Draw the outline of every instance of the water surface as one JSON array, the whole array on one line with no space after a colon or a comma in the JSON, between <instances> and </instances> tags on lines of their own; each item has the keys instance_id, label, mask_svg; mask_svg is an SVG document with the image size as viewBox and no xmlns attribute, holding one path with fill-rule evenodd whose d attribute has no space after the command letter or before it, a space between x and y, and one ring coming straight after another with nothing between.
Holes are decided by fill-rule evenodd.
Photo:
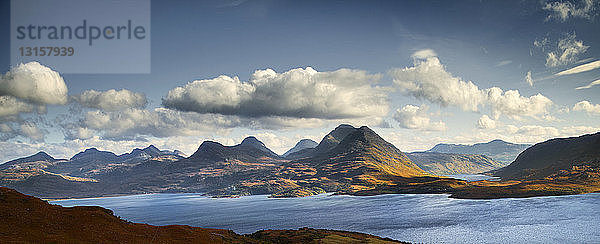
<instances>
[{"instance_id":1,"label":"water surface","mask_svg":"<svg viewBox=\"0 0 600 244\"><path fill-rule=\"evenodd\" d=\"M600 194L595 194L517 199L473 200L451 199L444 194L427 195L419 194L402 194L361 197L353 196L333 196L329 194L300 198L284 199L271 199L264 195L227 199L208 198L197 194L152 194L102 198L79 199L55 201L51 202L65 206L88 205L97 205L111 209L118 215L128 220L156 225L183 224L203 227L231 229L239 233L250 233L263 229L296 229L302 227L307 227L357 231L405 241L431 243L549 243L598 243L600 239Z\"/></svg>"}]
</instances>

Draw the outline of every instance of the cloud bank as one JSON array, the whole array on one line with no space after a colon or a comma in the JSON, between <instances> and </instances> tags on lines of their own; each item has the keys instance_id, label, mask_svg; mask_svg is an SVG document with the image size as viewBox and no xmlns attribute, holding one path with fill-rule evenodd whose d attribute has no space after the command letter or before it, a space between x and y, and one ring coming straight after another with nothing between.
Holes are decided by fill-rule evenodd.
<instances>
[{"instance_id":1,"label":"cloud bank","mask_svg":"<svg viewBox=\"0 0 600 244\"><path fill-rule=\"evenodd\" d=\"M137 93L124 89L119 90L111 89L112 90L105 91L87 90L80 94L73 97L75 101L76 101L84 107L100 109L108 111L113 111L125 109L130 108L142 108L146 106L147 102L145 94L141 93Z\"/></svg>"},{"instance_id":2,"label":"cloud bank","mask_svg":"<svg viewBox=\"0 0 600 244\"><path fill-rule=\"evenodd\" d=\"M575 104L573 108L574 111L581 111L586 112L590 114L595 114L600 115L600 104L593 104L588 101L584 101L581 101Z\"/></svg>"},{"instance_id":3,"label":"cloud bank","mask_svg":"<svg viewBox=\"0 0 600 244\"><path fill-rule=\"evenodd\" d=\"M393 81L399 88L401 92L412 96L445 106L455 106L460 108L465 111L479 112L481 107L490 106L493 116L496 120L503 114L512 118L518 119L524 116L528 117L539 118L548 113L549 108L553 104L551 100L540 94L535 95L528 97L521 96L518 90L510 90L504 91L498 87L494 87L486 89L481 89L471 81L466 81L449 73L436 56L428 56L424 58L421 56L413 55L414 61L414 67L399 68L393 69L389 72L393 79Z\"/></svg>"},{"instance_id":4,"label":"cloud bank","mask_svg":"<svg viewBox=\"0 0 600 244\"><path fill-rule=\"evenodd\" d=\"M203 113L213 113L227 115L237 115L249 117L281 116L299 118L309 118L332 119L371 117L381 117L386 115L388 111L387 93L385 89L375 86L381 75L372 75L360 70L342 69L330 72L318 72L310 67L293 69L283 73L278 73L270 69L255 71L248 82L241 82L238 77L231 77L223 75L213 79L192 81L184 86L172 89L163 100L163 105L167 108L183 111Z\"/></svg>"}]
</instances>

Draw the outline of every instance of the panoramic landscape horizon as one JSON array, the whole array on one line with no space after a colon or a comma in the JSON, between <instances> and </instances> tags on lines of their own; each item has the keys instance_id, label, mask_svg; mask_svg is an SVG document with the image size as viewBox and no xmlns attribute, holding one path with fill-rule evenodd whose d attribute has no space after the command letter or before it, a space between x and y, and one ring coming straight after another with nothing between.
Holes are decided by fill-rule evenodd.
<instances>
[{"instance_id":1,"label":"panoramic landscape horizon","mask_svg":"<svg viewBox=\"0 0 600 244\"><path fill-rule=\"evenodd\" d=\"M0 242L105 243L486 243L593 243L600 238L600 204L600 56L600 0L477 1L365 1L223 0L183 1L131 0L102 2L90 0L2 0L0 8L0 98Z\"/></svg>"}]
</instances>

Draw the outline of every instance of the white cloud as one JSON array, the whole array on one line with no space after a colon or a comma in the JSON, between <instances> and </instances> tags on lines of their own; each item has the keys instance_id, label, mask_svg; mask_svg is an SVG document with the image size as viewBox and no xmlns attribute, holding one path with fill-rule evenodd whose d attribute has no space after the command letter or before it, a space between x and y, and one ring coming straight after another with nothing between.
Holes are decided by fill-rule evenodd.
<instances>
[{"instance_id":1,"label":"white cloud","mask_svg":"<svg viewBox=\"0 0 600 244\"><path fill-rule=\"evenodd\" d=\"M528 71L525 77L525 81L529 84L529 86L533 87L533 80L531 75L531 71Z\"/></svg>"},{"instance_id":2,"label":"white cloud","mask_svg":"<svg viewBox=\"0 0 600 244\"><path fill-rule=\"evenodd\" d=\"M534 40L534 41L533 45L537 48L543 49L541 50L543 51L550 43L549 39L546 37L542 38L544 39L538 39Z\"/></svg>"},{"instance_id":3,"label":"white cloud","mask_svg":"<svg viewBox=\"0 0 600 244\"><path fill-rule=\"evenodd\" d=\"M593 104L588 101L584 101L586 100L582 101L581 101L575 104L573 108L573 111L583 111L590 114L596 114L600 115L600 104Z\"/></svg>"},{"instance_id":4,"label":"white cloud","mask_svg":"<svg viewBox=\"0 0 600 244\"><path fill-rule=\"evenodd\" d=\"M0 79L0 95L16 97L37 104L65 104L67 101L67 87L63 79L58 72L54 71L47 67L37 62L30 62L25 64L20 64L9 71Z\"/></svg>"},{"instance_id":5,"label":"white cloud","mask_svg":"<svg viewBox=\"0 0 600 244\"><path fill-rule=\"evenodd\" d=\"M428 56L423 59L415 58L413 67L408 67L400 69L393 69L389 72L393 78L394 83L399 87L402 92L409 94L417 98L425 99L445 106L452 105L457 106L467 111L479 111L479 105L484 104L486 94L470 81L464 81L458 77L453 76L452 74L446 71L445 66L441 64L438 58L434 56ZM412 56L417 58L417 55Z\"/></svg>"},{"instance_id":6,"label":"white cloud","mask_svg":"<svg viewBox=\"0 0 600 244\"><path fill-rule=\"evenodd\" d=\"M21 127L21 133L25 136L35 141L43 141L45 133L40 130L35 124L27 122L28 123L21 124L20 129Z\"/></svg>"},{"instance_id":7,"label":"white cloud","mask_svg":"<svg viewBox=\"0 0 600 244\"><path fill-rule=\"evenodd\" d=\"M425 130L430 131L441 131L446 130L446 126L444 122L440 121L436 122L431 122L430 115L428 112L428 105L422 105L421 107L412 105L406 105L401 109L397 109L394 115L394 119L399 122L399 124L402 128L413 129Z\"/></svg>"},{"instance_id":8,"label":"white cloud","mask_svg":"<svg viewBox=\"0 0 600 244\"><path fill-rule=\"evenodd\" d=\"M120 111L111 112L107 111L89 111L85 114L81 127L98 131L107 139L121 140L145 136L165 137L174 136L193 136L209 135L215 133L227 134L229 128L240 126L240 120L230 116L211 114L200 114L189 112L182 112L169 109L157 108L153 110L137 109L128 109Z\"/></svg>"},{"instance_id":9,"label":"white cloud","mask_svg":"<svg viewBox=\"0 0 600 244\"><path fill-rule=\"evenodd\" d=\"M0 131L0 140L7 140L19 136L30 139L33 141L39 141L44 139L45 130L39 128L36 121L26 121L22 118L21 114L34 113L34 115L45 113L47 104L65 104L67 101L67 88L63 79L60 74L53 70L36 62L31 62L24 64L20 64L12 68L3 75L0 75L0 122L3 122Z\"/></svg>"},{"instance_id":10,"label":"white cloud","mask_svg":"<svg viewBox=\"0 0 600 244\"><path fill-rule=\"evenodd\" d=\"M418 60L422 60L433 57L437 57L438 56L436 52L434 50L430 49L423 49L415 52L412 56L413 59Z\"/></svg>"},{"instance_id":11,"label":"white cloud","mask_svg":"<svg viewBox=\"0 0 600 244\"><path fill-rule=\"evenodd\" d=\"M564 22L570 18L581 18L591 20L595 15L595 5L594 0L582 0L580 4L575 4L571 2L567 1L563 1L547 2L543 8L545 10L550 12L550 13L545 20L555 19Z\"/></svg>"},{"instance_id":12,"label":"white cloud","mask_svg":"<svg viewBox=\"0 0 600 244\"><path fill-rule=\"evenodd\" d=\"M130 108L141 108L145 107L147 103L146 96L142 93L138 93L134 92L124 89L118 90L113 89L105 91L87 90L80 94L73 97L78 103L85 107L100 109L108 111L113 111L125 109Z\"/></svg>"},{"instance_id":13,"label":"white cloud","mask_svg":"<svg viewBox=\"0 0 600 244\"><path fill-rule=\"evenodd\" d=\"M36 106L29 103L24 102L14 97L10 96L0 96L0 119L10 116L15 116L20 114L21 113L26 113L33 112Z\"/></svg>"},{"instance_id":14,"label":"white cloud","mask_svg":"<svg viewBox=\"0 0 600 244\"><path fill-rule=\"evenodd\" d=\"M382 117L386 115L388 111L387 90L375 86L382 75L372 75L360 70L341 69L330 72L319 72L307 66L307 69L298 68L282 73L277 73L270 69L258 70L253 74L248 82L242 82L236 77L220 76L213 79L193 81L182 87L178 87L170 91L163 100L163 105L168 108L201 113L217 113L227 115L238 115L248 117L283 116L287 117L333 119L349 118Z\"/></svg>"},{"instance_id":15,"label":"white cloud","mask_svg":"<svg viewBox=\"0 0 600 244\"><path fill-rule=\"evenodd\" d=\"M495 119L499 118L502 113L514 119L518 119L522 116L526 116L535 118L539 118L547 114L549 109L553 103L550 99L540 94L538 94L528 97L521 96L518 90L509 90L504 92L500 88L494 87L485 90L487 91L487 100L491 106L492 114Z\"/></svg>"},{"instance_id":16,"label":"white cloud","mask_svg":"<svg viewBox=\"0 0 600 244\"><path fill-rule=\"evenodd\" d=\"M496 121L492 119L488 116L486 115L482 115L477 122L477 128L484 129L491 129L496 128Z\"/></svg>"},{"instance_id":17,"label":"white cloud","mask_svg":"<svg viewBox=\"0 0 600 244\"><path fill-rule=\"evenodd\" d=\"M566 75L576 74L584 72L589 71L600 68L600 60L596 61L595 61L577 66L560 72L555 75L559 76Z\"/></svg>"},{"instance_id":18,"label":"white cloud","mask_svg":"<svg viewBox=\"0 0 600 244\"><path fill-rule=\"evenodd\" d=\"M498 67L501 67L512 63L514 61L510 60L504 60L499 62L494 66Z\"/></svg>"},{"instance_id":19,"label":"white cloud","mask_svg":"<svg viewBox=\"0 0 600 244\"><path fill-rule=\"evenodd\" d=\"M392 69L390 73L395 84L399 87L401 92L445 106L452 105L460 108L466 111L478 112L480 108L489 105L496 120L502 114L517 119L523 116L538 118L548 113L548 110L552 104L551 100L540 94L528 97L524 97L516 90L509 90L505 92L498 87L494 87L483 90L470 81L464 81L460 77L456 77L446 71L445 66L441 64L438 58L429 56L425 59L416 59L413 67Z\"/></svg>"},{"instance_id":20,"label":"white cloud","mask_svg":"<svg viewBox=\"0 0 600 244\"><path fill-rule=\"evenodd\" d=\"M589 46L584 45L582 41L574 39L576 38L575 32L572 34L568 34L563 38L559 40L556 50L551 52L547 53L546 62L546 67L555 67L569 64L573 63L577 61L579 56L584 53L589 49Z\"/></svg>"},{"instance_id":21,"label":"white cloud","mask_svg":"<svg viewBox=\"0 0 600 244\"><path fill-rule=\"evenodd\" d=\"M587 89L588 89L596 85L600 85L600 79L598 80L592 81L592 82L585 86L583 86L575 88L576 90Z\"/></svg>"}]
</instances>

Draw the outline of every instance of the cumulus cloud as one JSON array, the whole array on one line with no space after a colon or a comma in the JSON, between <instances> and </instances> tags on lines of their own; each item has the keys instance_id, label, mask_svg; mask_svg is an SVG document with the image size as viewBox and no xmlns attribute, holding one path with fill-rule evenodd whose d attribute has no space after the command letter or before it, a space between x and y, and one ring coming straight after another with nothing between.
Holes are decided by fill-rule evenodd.
<instances>
[{"instance_id":1,"label":"cumulus cloud","mask_svg":"<svg viewBox=\"0 0 600 244\"><path fill-rule=\"evenodd\" d=\"M21 133L25 136L35 141L43 141L45 133L40 130L35 124L28 122L27 123L21 124L20 129L21 127Z\"/></svg>"},{"instance_id":2,"label":"cumulus cloud","mask_svg":"<svg viewBox=\"0 0 600 244\"><path fill-rule=\"evenodd\" d=\"M330 72L319 72L308 66L306 69L298 68L282 73L278 73L270 69L255 71L248 82L241 82L238 77L220 76L213 79L192 81L184 86L171 90L163 100L163 105L168 108L201 113L212 113L250 117L279 116L302 118L309 118L332 119L370 117L384 117L388 111L388 101L386 89L375 86L382 75L373 75L361 70L341 69Z\"/></svg>"},{"instance_id":3,"label":"cumulus cloud","mask_svg":"<svg viewBox=\"0 0 600 244\"><path fill-rule=\"evenodd\" d=\"M37 104L65 104L67 101L67 87L63 79L58 72L54 71L47 67L37 62L31 62L24 64L20 64L9 71L0 78L0 95L5 96L10 96L28 101Z\"/></svg>"},{"instance_id":4,"label":"cumulus cloud","mask_svg":"<svg viewBox=\"0 0 600 244\"><path fill-rule=\"evenodd\" d=\"M485 102L485 93L470 81L464 81L448 72L437 57L433 56L421 56L413 55L414 61L414 66L400 69L393 69L389 72L393 78L394 83L400 88L400 90L417 98L425 99L445 106L452 105L457 106L467 111L479 111L479 106Z\"/></svg>"},{"instance_id":5,"label":"cumulus cloud","mask_svg":"<svg viewBox=\"0 0 600 244\"><path fill-rule=\"evenodd\" d=\"M493 87L485 90L487 91L487 102L491 105L492 114L496 120L499 118L501 114L504 114L511 118L518 119L522 116L525 116L537 118L548 114L549 109L553 103L550 99L540 94L538 94L528 97L521 96L518 90L510 90L503 92L499 87Z\"/></svg>"},{"instance_id":6,"label":"cumulus cloud","mask_svg":"<svg viewBox=\"0 0 600 244\"><path fill-rule=\"evenodd\" d=\"M596 114L600 115L600 104L593 104L588 101L584 101L586 100L582 101L581 101L575 104L573 108L573 111L582 111L591 114Z\"/></svg>"},{"instance_id":7,"label":"cumulus cloud","mask_svg":"<svg viewBox=\"0 0 600 244\"><path fill-rule=\"evenodd\" d=\"M30 62L25 64L20 64L12 68L3 75L0 75L0 122L2 122L0 130L0 140L7 140L19 136L36 141L43 140L46 130L39 128L36 121L23 119L22 114L33 113L34 117L38 114L45 113L47 104L65 104L67 101L67 88L65 82L59 73L37 62Z\"/></svg>"},{"instance_id":8,"label":"cumulus cloud","mask_svg":"<svg viewBox=\"0 0 600 244\"><path fill-rule=\"evenodd\" d=\"M561 1L549 2L545 3L543 9L551 13L546 17L546 20L555 19L564 22L570 18L581 18L590 20L595 16L596 4L593 0L583 0L578 5L568 1Z\"/></svg>"},{"instance_id":9,"label":"cumulus cloud","mask_svg":"<svg viewBox=\"0 0 600 244\"><path fill-rule=\"evenodd\" d=\"M496 128L496 121L492 119L488 116L486 115L482 115L477 122L477 128L484 129L491 129Z\"/></svg>"},{"instance_id":10,"label":"cumulus cloud","mask_svg":"<svg viewBox=\"0 0 600 244\"><path fill-rule=\"evenodd\" d=\"M108 111L113 111L125 109L130 108L142 108L146 106L147 102L146 96L142 93L138 93L134 92L124 89L118 90L113 89L105 91L87 90L80 94L73 97L78 103L85 107L100 109Z\"/></svg>"},{"instance_id":11,"label":"cumulus cloud","mask_svg":"<svg viewBox=\"0 0 600 244\"><path fill-rule=\"evenodd\" d=\"M18 99L14 97L10 96L0 96L0 119L5 119L10 116L15 116L21 113L26 113L33 112L36 106Z\"/></svg>"},{"instance_id":12,"label":"cumulus cloud","mask_svg":"<svg viewBox=\"0 0 600 244\"><path fill-rule=\"evenodd\" d=\"M446 130L446 126L444 122L440 121L436 122L432 122L429 116L428 109L428 105L422 105L421 107L413 105L406 105L401 109L397 109L394 115L394 119L399 122L399 124L402 128L413 129L425 130L430 131L441 131Z\"/></svg>"},{"instance_id":13,"label":"cumulus cloud","mask_svg":"<svg viewBox=\"0 0 600 244\"><path fill-rule=\"evenodd\" d=\"M592 81L592 82L585 86L583 86L575 88L576 90L587 89L588 89L596 85L600 85L600 79L598 80Z\"/></svg>"},{"instance_id":14,"label":"cumulus cloud","mask_svg":"<svg viewBox=\"0 0 600 244\"><path fill-rule=\"evenodd\" d=\"M481 89L471 81L466 81L449 73L437 57L431 56L424 59L415 59L413 67L391 69L390 73L395 84L399 87L401 92L445 106L455 106L467 111L478 112L480 108L489 105L495 119L497 119L502 113L512 118L518 119L523 116L538 118L548 113L548 110L552 104L551 100L540 94L528 97L524 97L516 90L508 90L505 92L501 89L497 87L485 89Z\"/></svg>"},{"instance_id":15,"label":"cumulus cloud","mask_svg":"<svg viewBox=\"0 0 600 244\"><path fill-rule=\"evenodd\" d=\"M153 136L158 137L204 135L215 133L221 133L226 134L228 129L240 125L240 121L233 117L213 114L200 114L187 112L183 112L162 108L157 108L153 110L139 109L132 108L120 111L111 112L98 110L94 111L89 111L85 114L80 127L100 131L104 139L121 140L135 138L142 136Z\"/></svg>"},{"instance_id":16,"label":"cumulus cloud","mask_svg":"<svg viewBox=\"0 0 600 244\"><path fill-rule=\"evenodd\" d=\"M584 72L589 71L600 68L600 60L596 61L595 61L577 66L560 72L556 73L557 76L561 76L566 75L576 74Z\"/></svg>"},{"instance_id":17,"label":"cumulus cloud","mask_svg":"<svg viewBox=\"0 0 600 244\"><path fill-rule=\"evenodd\" d=\"M531 71L529 71L526 73L525 80L532 88L533 84L533 80L531 75Z\"/></svg>"},{"instance_id":18,"label":"cumulus cloud","mask_svg":"<svg viewBox=\"0 0 600 244\"><path fill-rule=\"evenodd\" d=\"M564 65L571 64L577 61L579 56L584 53L589 49L589 46L584 45L582 41L576 39L575 33L571 34L568 34L563 38L559 40L556 50L551 52L547 53L545 66L550 67L555 67Z\"/></svg>"}]
</instances>

